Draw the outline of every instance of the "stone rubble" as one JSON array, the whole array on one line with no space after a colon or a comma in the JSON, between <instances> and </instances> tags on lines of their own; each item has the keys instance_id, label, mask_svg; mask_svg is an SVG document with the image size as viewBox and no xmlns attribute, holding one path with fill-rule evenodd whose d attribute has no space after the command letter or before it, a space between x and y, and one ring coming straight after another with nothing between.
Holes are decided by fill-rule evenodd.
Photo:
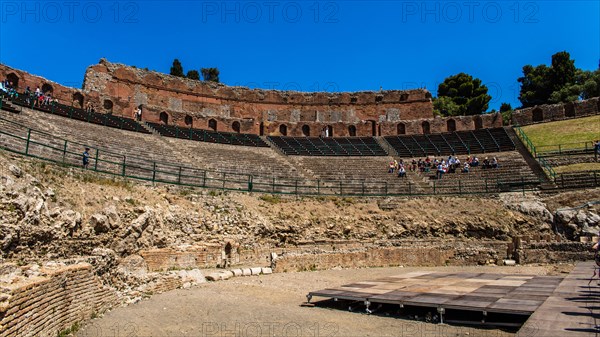
<instances>
[{"instance_id":1,"label":"stone rubble","mask_svg":"<svg viewBox=\"0 0 600 337\"><path fill-rule=\"evenodd\" d=\"M276 204L267 203L256 196L202 190L191 192L170 186L138 186L107 180L102 183L86 182L86 175L76 168L64 169L25 160L17 161L0 154L4 160L0 160L0 264L41 265L49 261L89 262L104 284L118 291L126 302L134 301L161 289L163 283L188 287L203 281L200 270L149 272L138 252L145 249L187 247L201 244L222 244L227 241L237 242L240 249L256 249L260 247L294 247L306 243L333 241L363 242L383 246L405 239L457 239L510 241L515 235L551 234L555 225L571 239L598 231L599 214L592 210L550 212L540 197L535 195L505 194L496 199L446 198L387 198L384 202L398 205L393 210L383 210L371 199L340 203L335 197L319 198L283 198ZM269 268L243 268L221 273L214 279L272 273ZM10 268L1 272L2 279L34 276L37 272L34 267L18 273Z\"/></svg>"}]
</instances>

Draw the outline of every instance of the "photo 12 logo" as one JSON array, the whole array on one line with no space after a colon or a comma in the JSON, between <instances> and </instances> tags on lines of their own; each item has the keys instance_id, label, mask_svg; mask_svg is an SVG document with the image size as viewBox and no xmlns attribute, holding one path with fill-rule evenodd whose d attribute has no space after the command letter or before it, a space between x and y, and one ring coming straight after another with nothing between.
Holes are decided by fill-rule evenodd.
<instances>
[{"instance_id":1,"label":"photo 12 logo","mask_svg":"<svg viewBox=\"0 0 600 337\"><path fill-rule=\"evenodd\" d=\"M401 9L401 19L402 23L414 22L429 23L457 23L461 22L466 23L498 23L502 21L517 23L538 23L540 9L538 3L529 1L528 2L516 1L487 2L467 1L460 2L452 1L408 1L402 2Z\"/></svg>"},{"instance_id":2,"label":"photo 12 logo","mask_svg":"<svg viewBox=\"0 0 600 337\"><path fill-rule=\"evenodd\" d=\"M75 1L2 1L0 5L0 23L7 23L97 23L102 21L128 24L140 22L138 16L140 8L138 2L102 1L83 2Z\"/></svg>"},{"instance_id":3,"label":"photo 12 logo","mask_svg":"<svg viewBox=\"0 0 600 337\"><path fill-rule=\"evenodd\" d=\"M330 24L339 22L339 16L340 8L338 3L333 1L325 2L320 1L306 2L302 1L296 2L286 1L282 2L272 1L257 2L253 1L205 1L201 3L201 19L202 23L299 23L321 23Z\"/></svg>"}]
</instances>

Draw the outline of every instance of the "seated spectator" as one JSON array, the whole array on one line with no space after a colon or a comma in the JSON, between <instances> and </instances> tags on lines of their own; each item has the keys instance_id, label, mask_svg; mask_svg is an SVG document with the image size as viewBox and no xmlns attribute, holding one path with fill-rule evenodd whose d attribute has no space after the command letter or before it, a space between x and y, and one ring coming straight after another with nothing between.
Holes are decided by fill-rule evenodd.
<instances>
[{"instance_id":1,"label":"seated spectator","mask_svg":"<svg viewBox=\"0 0 600 337\"><path fill-rule=\"evenodd\" d=\"M485 157L483 161L482 166L483 169L487 169L491 168L491 164L488 158L489 157Z\"/></svg>"},{"instance_id":2,"label":"seated spectator","mask_svg":"<svg viewBox=\"0 0 600 337\"><path fill-rule=\"evenodd\" d=\"M393 161L389 163L389 166L388 173L393 173L394 171L394 163Z\"/></svg>"},{"instance_id":3,"label":"seated spectator","mask_svg":"<svg viewBox=\"0 0 600 337\"><path fill-rule=\"evenodd\" d=\"M398 177L402 178L406 177L406 171L404 166L403 165L400 165L399 169L398 167Z\"/></svg>"},{"instance_id":4,"label":"seated spectator","mask_svg":"<svg viewBox=\"0 0 600 337\"><path fill-rule=\"evenodd\" d=\"M8 90L8 94L11 99L19 97L18 96L18 92L13 88L9 88Z\"/></svg>"},{"instance_id":5,"label":"seated spectator","mask_svg":"<svg viewBox=\"0 0 600 337\"><path fill-rule=\"evenodd\" d=\"M493 157L490 163L490 167L493 168L497 168L499 167L498 162L496 157Z\"/></svg>"},{"instance_id":6,"label":"seated spectator","mask_svg":"<svg viewBox=\"0 0 600 337\"><path fill-rule=\"evenodd\" d=\"M468 162L465 162L462 172L465 173L469 173L470 166Z\"/></svg>"},{"instance_id":7,"label":"seated spectator","mask_svg":"<svg viewBox=\"0 0 600 337\"><path fill-rule=\"evenodd\" d=\"M51 101L52 101L52 97L50 93L49 93L45 95L44 98L43 104L46 105L50 105Z\"/></svg>"},{"instance_id":8,"label":"seated spectator","mask_svg":"<svg viewBox=\"0 0 600 337\"><path fill-rule=\"evenodd\" d=\"M478 167L479 165L479 161L477 157L474 157L471 162L470 165L472 167Z\"/></svg>"},{"instance_id":9,"label":"seated spectator","mask_svg":"<svg viewBox=\"0 0 600 337\"><path fill-rule=\"evenodd\" d=\"M437 167L436 176L437 179L440 180L442 179L442 176L444 172L444 168L442 164L443 163L439 163Z\"/></svg>"},{"instance_id":10,"label":"seated spectator","mask_svg":"<svg viewBox=\"0 0 600 337\"><path fill-rule=\"evenodd\" d=\"M410 171L413 172L417 170L417 161L414 159L413 158L410 166Z\"/></svg>"}]
</instances>

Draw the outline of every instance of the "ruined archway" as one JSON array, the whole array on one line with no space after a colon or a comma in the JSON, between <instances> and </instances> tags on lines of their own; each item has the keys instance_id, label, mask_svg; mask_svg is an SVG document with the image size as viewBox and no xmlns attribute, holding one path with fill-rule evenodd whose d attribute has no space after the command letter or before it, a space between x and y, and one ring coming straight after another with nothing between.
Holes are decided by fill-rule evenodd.
<instances>
[{"instance_id":1,"label":"ruined archway","mask_svg":"<svg viewBox=\"0 0 600 337\"><path fill-rule=\"evenodd\" d=\"M543 111L541 108L534 108L532 112L532 121L535 122L540 122L544 120L544 116Z\"/></svg>"},{"instance_id":2,"label":"ruined archway","mask_svg":"<svg viewBox=\"0 0 600 337\"><path fill-rule=\"evenodd\" d=\"M217 131L217 121L214 119L210 119L208 122L208 128L214 131Z\"/></svg>"},{"instance_id":3,"label":"ruined archway","mask_svg":"<svg viewBox=\"0 0 600 337\"><path fill-rule=\"evenodd\" d=\"M308 137L310 137L310 126L308 125L303 125L302 128L302 132L303 136Z\"/></svg>"},{"instance_id":4,"label":"ruined archway","mask_svg":"<svg viewBox=\"0 0 600 337\"><path fill-rule=\"evenodd\" d=\"M423 121L422 124L422 133L425 134L429 134L431 133L430 128L430 123L427 121Z\"/></svg>"},{"instance_id":5,"label":"ruined archway","mask_svg":"<svg viewBox=\"0 0 600 337\"><path fill-rule=\"evenodd\" d=\"M193 127L193 119L190 115L186 115L184 119L184 122L186 126Z\"/></svg>"},{"instance_id":6,"label":"ruined archway","mask_svg":"<svg viewBox=\"0 0 600 337\"><path fill-rule=\"evenodd\" d=\"M356 126L352 125L351 124L348 128L348 132L350 137L355 137L356 135Z\"/></svg>"},{"instance_id":7,"label":"ruined archway","mask_svg":"<svg viewBox=\"0 0 600 337\"><path fill-rule=\"evenodd\" d=\"M77 92L73 94L72 98L73 106L77 108L83 108L84 101L84 97L81 93Z\"/></svg>"},{"instance_id":8,"label":"ruined archway","mask_svg":"<svg viewBox=\"0 0 600 337\"><path fill-rule=\"evenodd\" d=\"M369 120L367 121L371 124L372 136L377 136L377 122L373 120Z\"/></svg>"},{"instance_id":9,"label":"ruined archway","mask_svg":"<svg viewBox=\"0 0 600 337\"><path fill-rule=\"evenodd\" d=\"M447 123L447 130L448 132L452 132L456 131L456 121L453 119L448 119L446 125Z\"/></svg>"},{"instance_id":10,"label":"ruined archway","mask_svg":"<svg viewBox=\"0 0 600 337\"><path fill-rule=\"evenodd\" d=\"M332 137L334 136L333 131L333 127L330 125L328 125L326 126L327 130L327 135L328 137Z\"/></svg>"},{"instance_id":11,"label":"ruined archway","mask_svg":"<svg viewBox=\"0 0 600 337\"><path fill-rule=\"evenodd\" d=\"M279 126L279 133L283 136L287 136L287 126L284 124L283 124Z\"/></svg>"},{"instance_id":12,"label":"ruined archway","mask_svg":"<svg viewBox=\"0 0 600 337\"><path fill-rule=\"evenodd\" d=\"M41 90L44 94L49 93L53 93L53 88L50 84L46 83L44 83L41 88Z\"/></svg>"},{"instance_id":13,"label":"ruined archway","mask_svg":"<svg viewBox=\"0 0 600 337\"><path fill-rule=\"evenodd\" d=\"M473 118L474 123L474 127L476 130L484 128L483 127L483 121L481 117L479 116L477 116Z\"/></svg>"},{"instance_id":14,"label":"ruined archway","mask_svg":"<svg viewBox=\"0 0 600 337\"><path fill-rule=\"evenodd\" d=\"M399 123L397 126L397 135L402 135L406 134L406 127L404 123Z\"/></svg>"},{"instance_id":15,"label":"ruined archway","mask_svg":"<svg viewBox=\"0 0 600 337\"><path fill-rule=\"evenodd\" d=\"M13 88L17 89L18 87L19 82L19 78L15 73L11 73L7 75L6 78L10 83L12 83Z\"/></svg>"},{"instance_id":16,"label":"ruined archway","mask_svg":"<svg viewBox=\"0 0 600 337\"><path fill-rule=\"evenodd\" d=\"M108 99L105 99L103 102L103 108L108 112L112 112L113 106L114 106L112 101Z\"/></svg>"},{"instance_id":17,"label":"ruined archway","mask_svg":"<svg viewBox=\"0 0 600 337\"><path fill-rule=\"evenodd\" d=\"M237 133L240 133L241 127L240 123L238 121L234 121L232 124L232 130Z\"/></svg>"},{"instance_id":18,"label":"ruined archway","mask_svg":"<svg viewBox=\"0 0 600 337\"><path fill-rule=\"evenodd\" d=\"M570 118L570 117L574 117L576 116L574 103L573 102L569 102L564 105L564 109L565 117Z\"/></svg>"},{"instance_id":19,"label":"ruined archway","mask_svg":"<svg viewBox=\"0 0 600 337\"><path fill-rule=\"evenodd\" d=\"M167 113L163 111L159 114L159 118L162 123L166 125L168 125L169 117Z\"/></svg>"}]
</instances>

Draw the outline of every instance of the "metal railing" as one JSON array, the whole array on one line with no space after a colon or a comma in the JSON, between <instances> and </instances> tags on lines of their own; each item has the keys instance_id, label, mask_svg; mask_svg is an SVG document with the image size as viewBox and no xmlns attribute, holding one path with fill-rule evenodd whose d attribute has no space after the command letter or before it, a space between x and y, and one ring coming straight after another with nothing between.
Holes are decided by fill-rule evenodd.
<instances>
[{"instance_id":1,"label":"metal railing","mask_svg":"<svg viewBox=\"0 0 600 337\"><path fill-rule=\"evenodd\" d=\"M584 154L588 153L592 154L595 150L593 141L581 141L583 142L566 143L562 144L548 145L543 145L537 146L537 150L538 156L554 156L561 155L580 154Z\"/></svg>"},{"instance_id":2,"label":"metal railing","mask_svg":"<svg viewBox=\"0 0 600 337\"><path fill-rule=\"evenodd\" d=\"M552 166L543 158L539 156L536 147L519 125L515 125L514 128L518 137L525 146L529 152L530 152L540 165L546 174L550 179L555 180L556 178L556 173Z\"/></svg>"},{"instance_id":3,"label":"metal railing","mask_svg":"<svg viewBox=\"0 0 600 337\"><path fill-rule=\"evenodd\" d=\"M87 170L109 175L152 182L194 187L247 192L256 192L278 194L350 196L373 196L446 195L495 193L512 190L523 191L536 190L541 181L520 179L509 180L476 178L435 180L422 186L398 178L397 182L376 181L367 179L357 180L315 180L286 177L262 176L243 173L214 171L157 161L142 157L127 156L114 151L92 147L82 143L57 137L45 132L38 131L0 117L0 148L19 154L68 166L82 168L82 155L84 147L91 147L90 158Z\"/></svg>"}]
</instances>

